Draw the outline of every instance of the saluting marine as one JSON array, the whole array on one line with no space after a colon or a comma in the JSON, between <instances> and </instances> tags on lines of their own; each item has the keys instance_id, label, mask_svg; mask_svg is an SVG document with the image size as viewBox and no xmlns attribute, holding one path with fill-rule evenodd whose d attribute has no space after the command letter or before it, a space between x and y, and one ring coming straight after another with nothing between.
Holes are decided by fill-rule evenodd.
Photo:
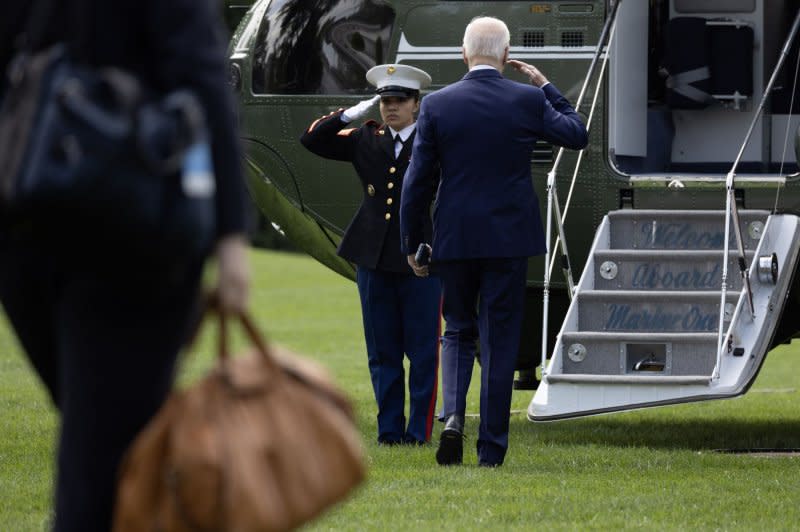
<instances>
[{"instance_id":1,"label":"saluting marine","mask_svg":"<svg viewBox=\"0 0 800 532\"><path fill-rule=\"evenodd\" d=\"M420 90L430 85L431 77L420 69L403 65L380 65L368 70L366 80L377 88L375 96L348 109L336 111L313 122L301 138L302 144L312 152L325 158L352 162L361 182L364 196L360 208L348 226L338 250L339 255L357 265L357 284L360 295L370 374L378 407L378 442L382 444L421 444L430 440L437 392L438 355L441 293L439 280L436 276L416 277L401 252L398 210L403 178L409 163L415 132L415 113L419 110ZM371 120L356 128L346 126L364 116L378 100L384 126ZM404 352L410 360L409 381L410 408L408 424L404 416L405 378L403 364ZM426 241L430 241L431 223L429 219L425 225Z\"/></svg>"}]
</instances>

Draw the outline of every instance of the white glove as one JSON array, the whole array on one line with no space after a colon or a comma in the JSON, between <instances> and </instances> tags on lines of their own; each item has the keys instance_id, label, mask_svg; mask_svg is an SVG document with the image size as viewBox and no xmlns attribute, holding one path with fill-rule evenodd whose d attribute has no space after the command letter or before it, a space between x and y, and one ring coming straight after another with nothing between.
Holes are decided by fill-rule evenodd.
<instances>
[{"instance_id":1,"label":"white glove","mask_svg":"<svg viewBox=\"0 0 800 532\"><path fill-rule=\"evenodd\" d=\"M358 104L347 109L342 113L341 118L343 122L348 123L354 120L356 120L364 116L374 104L380 100L380 95L375 95L373 98L359 102Z\"/></svg>"}]
</instances>

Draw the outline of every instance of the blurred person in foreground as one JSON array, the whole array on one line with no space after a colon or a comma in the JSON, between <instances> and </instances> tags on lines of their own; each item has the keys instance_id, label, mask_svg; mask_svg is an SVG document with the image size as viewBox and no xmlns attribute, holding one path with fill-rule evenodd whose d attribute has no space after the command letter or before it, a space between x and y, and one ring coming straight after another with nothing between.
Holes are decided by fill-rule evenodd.
<instances>
[{"instance_id":1,"label":"blurred person in foreground","mask_svg":"<svg viewBox=\"0 0 800 532\"><path fill-rule=\"evenodd\" d=\"M434 209L434 235L432 259L436 264L443 284L443 313L447 325L442 341L442 377L445 423L435 458L440 465L462 464L466 399L475 357L475 336L479 337L481 370L480 418L477 452L479 466L496 467L503 463L507 449L513 375L520 341L528 257L544 253L545 239L531 176L531 153L537 139L574 149L583 149L588 143L587 130L570 104L536 67L508 58L510 37L506 23L491 17L478 17L467 26L463 42L463 57L470 70L461 80L427 96L422 103L410 165L404 181L400 213L402 248L416 274L427 275L427 267L416 263L414 252L423 238L421 228L431 198L429 172L438 163L441 167L441 178ZM506 63L529 78L530 85L505 79L501 74Z\"/></svg>"},{"instance_id":2,"label":"blurred person in foreground","mask_svg":"<svg viewBox=\"0 0 800 532\"><path fill-rule=\"evenodd\" d=\"M201 274L206 256L143 257L129 250L125 242L104 230L103 221L77 235L67 220L0 218L0 300L23 348L60 414L54 525L56 531L104 531L110 528L118 464L128 445L161 405L172 386L176 357L199 310ZM66 42L81 51L80 58L93 67L114 66L130 72L158 96L182 87L196 93L206 114L216 185L216 253L218 272L216 289L223 312L242 311L247 305L250 276L246 253L243 180L232 96L226 82L226 40L216 0L123 0L112 2L93 0L54 0L50 2L5 2L0 10L0 63L4 73L15 50L15 42L29 24L29 17L42 17L46 4L53 4L42 48L56 42Z\"/></svg>"},{"instance_id":3,"label":"blurred person in foreground","mask_svg":"<svg viewBox=\"0 0 800 532\"><path fill-rule=\"evenodd\" d=\"M368 81L376 87L376 96L347 109L341 109L313 122L301 137L302 144L315 154L330 159L352 162L361 183L363 198L360 208L348 226L337 253L357 266L356 279L361 303L369 369L377 405L378 443L382 445L408 444L417 445L427 443L431 435L437 394L441 290L438 276L416 277L401 252L398 210L403 177L409 162L415 131L415 115L419 108L420 89L430 85L431 77L420 69L400 64L374 66L366 75ZM363 116L378 102L383 125L371 119L359 127L347 127ZM409 357L409 419L405 418L405 394L404 353ZM426 243L430 241L431 224L429 215L422 225ZM432 191L435 187L433 176L428 184Z\"/></svg>"}]
</instances>

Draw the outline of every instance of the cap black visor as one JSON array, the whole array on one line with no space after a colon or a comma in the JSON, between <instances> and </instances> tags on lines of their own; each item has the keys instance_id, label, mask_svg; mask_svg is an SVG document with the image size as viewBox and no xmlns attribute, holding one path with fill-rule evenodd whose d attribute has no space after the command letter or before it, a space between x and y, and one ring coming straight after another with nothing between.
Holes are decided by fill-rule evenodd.
<instances>
[{"instance_id":1,"label":"cap black visor","mask_svg":"<svg viewBox=\"0 0 800 532\"><path fill-rule=\"evenodd\" d=\"M400 86L393 86L385 86L376 90L376 93L382 97L390 97L409 98L413 98L419 95L419 91L414 89L409 88Z\"/></svg>"}]
</instances>

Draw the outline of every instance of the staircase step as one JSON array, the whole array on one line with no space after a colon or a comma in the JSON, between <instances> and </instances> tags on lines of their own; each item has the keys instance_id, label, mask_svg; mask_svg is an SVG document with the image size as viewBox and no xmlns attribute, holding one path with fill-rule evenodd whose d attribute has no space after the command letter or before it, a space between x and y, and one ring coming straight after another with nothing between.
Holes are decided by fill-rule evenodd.
<instances>
[{"instance_id":1,"label":"staircase step","mask_svg":"<svg viewBox=\"0 0 800 532\"><path fill-rule=\"evenodd\" d=\"M711 380L710 375L677 376L647 376L625 375L597 375L567 374L555 374L546 376L547 383L572 383L576 384L580 383L591 384L626 384L649 385L661 384L684 385L696 385L709 384Z\"/></svg>"},{"instance_id":2,"label":"staircase step","mask_svg":"<svg viewBox=\"0 0 800 532\"><path fill-rule=\"evenodd\" d=\"M680 291L719 290L721 286L723 250L618 250L596 250L594 257L594 288L602 290L642 290ZM737 259L737 252L729 251L727 280L729 289L740 290L742 282ZM746 256L748 267L752 262L754 251L747 251Z\"/></svg>"},{"instance_id":3,"label":"staircase step","mask_svg":"<svg viewBox=\"0 0 800 532\"><path fill-rule=\"evenodd\" d=\"M650 332L654 333L673 332L715 332L718 328L720 291L630 291L588 290L578 294L578 331ZM727 291L726 302L734 306L739 296L739 291Z\"/></svg>"},{"instance_id":4,"label":"staircase step","mask_svg":"<svg viewBox=\"0 0 800 532\"><path fill-rule=\"evenodd\" d=\"M697 250L724 249L724 225L725 217L723 211L669 211L647 210L620 210L608 213L610 224L610 247L620 249L692 249ZM743 240L745 249L755 249L763 232L764 225L769 214L768 211L750 210L741 210L739 214ZM735 246L735 233L732 227L729 234L731 246Z\"/></svg>"},{"instance_id":5,"label":"staircase step","mask_svg":"<svg viewBox=\"0 0 800 532\"><path fill-rule=\"evenodd\" d=\"M629 375L635 377L710 375L716 362L716 351L718 338L716 333L650 333L564 332L560 339L562 350L562 370L563 374L604 375Z\"/></svg>"}]
</instances>

